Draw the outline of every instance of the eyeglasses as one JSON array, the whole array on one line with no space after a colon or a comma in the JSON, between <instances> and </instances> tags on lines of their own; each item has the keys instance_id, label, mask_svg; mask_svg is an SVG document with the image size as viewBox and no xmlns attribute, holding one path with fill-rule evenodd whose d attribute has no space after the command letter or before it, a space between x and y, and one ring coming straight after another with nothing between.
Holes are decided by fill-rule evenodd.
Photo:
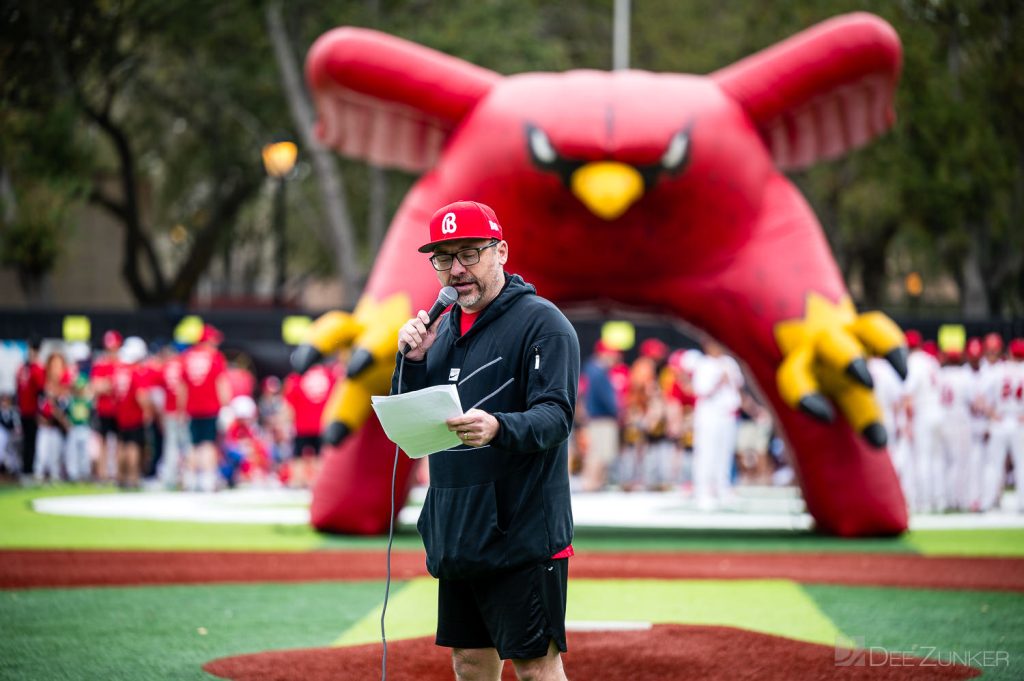
<instances>
[{"instance_id":1,"label":"eyeglasses","mask_svg":"<svg viewBox=\"0 0 1024 681\"><path fill-rule=\"evenodd\" d=\"M464 266L470 266L476 264L480 261L482 251L495 246L500 242L497 240L492 240L490 244L480 247L463 249L454 254L442 253L435 254L429 258L435 270L440 271L446 271L451 269L454 263L455 257Z\"/></svg>"}]
</instances>

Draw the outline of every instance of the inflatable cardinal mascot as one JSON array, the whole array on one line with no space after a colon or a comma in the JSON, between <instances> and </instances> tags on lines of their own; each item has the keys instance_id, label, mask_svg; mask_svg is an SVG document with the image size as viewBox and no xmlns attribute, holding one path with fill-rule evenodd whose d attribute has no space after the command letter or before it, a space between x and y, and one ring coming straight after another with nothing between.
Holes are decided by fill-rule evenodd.
<instances>
[{"instance_id":1,"label":"inflatable cardinal mascot","mask_svg":"<svg viewBox=\"0 0 1024 681\"><path fill-rule=\"evenodd\" d=\"M332 352L349 351L348 376L337 388L326 413L325 438L341 445L326 461L313 495L312 521L321 530L352 533L386 532L389 520L393 450L370 409L370 395L388 393L401 323L436 300L439 284L419 247L434 210L456 200L478 200L493 207L511 246L507 270L523 275L542 295L564 306L599 301L603 307L656 313L693 324L728 347L768 399L792 453L806 504L821 531L846 536L896 534L907 528L906 507L885 447L886 437L864 358L884 356L905 375L905 340L897 325L880 313L857 314L813 211L783 172L841 156L883 134L894 122L893 99L901 67L901 43L891 26L871 14L837 17L710 75L588 70L504 76L418 45L370 30L339 28L320 37L307 56L307 77L317 104L319 138L340 153L386 167L423 173L396 213L357 308L350 314L334 311L315 321L309 340L293 357L300 370ZM398 507L409 489L412 462L402 455L397 472Z\"/></svg>"}]
</instances>

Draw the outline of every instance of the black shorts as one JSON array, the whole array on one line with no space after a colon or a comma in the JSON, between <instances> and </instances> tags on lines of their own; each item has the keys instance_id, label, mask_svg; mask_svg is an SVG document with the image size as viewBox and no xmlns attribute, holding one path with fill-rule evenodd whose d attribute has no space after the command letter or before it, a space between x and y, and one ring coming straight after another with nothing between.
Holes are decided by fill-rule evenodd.
<instances>
[{"instance_id":1,"label":"black shorts","mask_svg":"<svg viewBox=\"0 0 1024 681\"><path fill-rule=\"evenodd\" d=\"M189 425L191 441L194 446L205 442L216 443L217 437L217 417L191 417Z\"/></svg>"},{"instance_id":2,"label":"black shorts","mask_svg":"<svg viewBox=\"0 0 1024 681\"><path fill-rule=\"evenodd\" d=\"M117 425L116 418L111 416L98 416L98 431L101 436L105 437L112 433L117 435L119 430Z\"/></svg>"},{"instance_id":3,"label":"black shorts","mask_svg":"<svg viewBox=\"0 0 1024 681\"><path fill-rule=\"evenodd\" d=\"M437 645L454 648L496 648L501 659L531 659L546 656L552 639L562 652L566 652L565 618L568 559L548 560L516 569L467 580L439 580Z\"/></svg>"},{"instance_id":4,"label":"black shorts","mask_svg":"<svg viewBox=\"0 0 1024 681\"><path fill-rule=\"evenodd\" d=\"M294 439L293 447L294 455L298 458L304 454L308 448L311 452L314 456L320 455L321 441L320 435L308 436L296 436Z\"/></svg>"},{"instance_id":5,"label":"black shorts","mask_svg":"<svg viewBox=\"0 0 1024 681\"><path fill-rule=\"evenodd\" d=\"M118 430L118 439L124 443L133 443L143 447L145 443L145 428L141 426L140 427L122 430Z\"/></svg>"}]
</instances>

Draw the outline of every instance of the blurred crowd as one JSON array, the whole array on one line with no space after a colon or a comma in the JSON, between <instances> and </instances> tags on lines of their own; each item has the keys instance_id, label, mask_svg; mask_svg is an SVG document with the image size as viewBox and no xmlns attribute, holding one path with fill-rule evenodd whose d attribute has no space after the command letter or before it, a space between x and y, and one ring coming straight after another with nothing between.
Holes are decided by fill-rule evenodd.
<instances>
[{"instance_id":1,"label":"blurred crowd","mask_svg":"<svg viewBox=\"0 0 1024 681\"><path fill-rule=\"evenodd\" d=\"M639 344L637 360L624 364L622 353L604 341L598 341L590 358L584 363L571 463L577 487L583 491L595 491L610 487L626 490L664 490L680 488L690 491L699 508L710 510L730 501L735 484L789 484L794 474L787 462L783 441L776 435L770 413L746 385L740 366L719 344L708 340L701 349L671 349L658 339L648 339Z\"/></svg>"},{"instance_id":2,"label":"blurred crowd","mask_svg":"<svg viewBox=\"0 0 1024 681\"><path fill-rule=\"evenodd\" d=\"M114 329L103 334L103 347L94 351L85 344L48 343L44 349L39 340L30 340L15 377L16 393L0 395L0 471L23 482L90 481L131 489L143 486L210 492L240 484L303 487L314 481L319 468L321 415L340 369L338 365L318 365L301 375L264 378L258 385L255 376L244 367L230 365L218 347L224 338L217 328L206 324L195 344L149 344L138 336L124 338Z\"/></svg>"},{"instance_id":3,"label":"blurred crowd","mask_svg":"<svg viewBox=\"0 0 1024 681\"><path fill-rule=\"evenodd\" d=\"M223 338L217 329L207 324L194 345L157 344L107 331L101 348L30 340L16 372L15 393L0 394L0 473L26 481L91 481L138 489L145 480L152 487L210 492L239 484L308 487L319 472L321 416L336 381L345 371L340 364L316 365L301 375L257 379L247 368L230 365L218 348ZM788 485L796 481L783 438L777 433L771 413L746 383L738 363L712 340L699 349L671 349L658 339L642 341L636 360L627 364L619 350L599 340L583 367L570 461L575 490L681 490L691 495L698 509L712 510L730 504L736 485ZM873 358L868 364L889 438L889 452L909 506L914 512L987 511L999 505L1005 485L1024 467L1024 338L1005 345L998 333L966 341L963 351L940 351L934 343L909 330L908 376L902 382L887 361ZM1024 513L1024 495L1017 494L1017 510ZM416 477L425 482L425 466Z\"/></svg>"},{"instance_id":4,"label":"blurred crowd","mask_svg":"<svg viewBox=\"0 0 1024 681\"><path fill-rule=\"evenodd\" d=\"M875 393L883 413L890 438L889 450L909 507L915 512L986 511L999 506L1010 471L1007 464L1011 462L1016 492L1016 510L1024 513L1024 497L1019 490L1024 463L1024 339L1015 339L1006 348L1000 334L968 339L961 350L940 351L935 342L924 341L917 331L907 331L909 355L907 380L901 382L887 362L875 359L869 364L875 384Z\"/></svg>"},{"instance_id":5,"label":"blurred crowd","mask_svg":"<svg viewBox=\"0 0 1024 681\"><path fill-rule=\"evenodd\" d=\"M659 340L649 339L640 344L637 360L626 365L621 352L599 340L583 368L571 462L576 489L583 491L681 489L691 494L698 509L710 510L729 504L735 485L787 485L796 480L783 439L777 434L772 416L745 382L738 363L711 340L701 349L672 350ZM934 342L922 342L919 332L907 332L910 349L907 379L902 381L887 361L875 358L868 363L889 439L889 450L910 510L917 512L986 511L998 506L1011 475L1024 470L1024 338L1005 346L999 334L967 340L963 351L940 352ZM1017 494L1017 510L1024 513L1024 495Z\"/></svg>"}]
</instances>

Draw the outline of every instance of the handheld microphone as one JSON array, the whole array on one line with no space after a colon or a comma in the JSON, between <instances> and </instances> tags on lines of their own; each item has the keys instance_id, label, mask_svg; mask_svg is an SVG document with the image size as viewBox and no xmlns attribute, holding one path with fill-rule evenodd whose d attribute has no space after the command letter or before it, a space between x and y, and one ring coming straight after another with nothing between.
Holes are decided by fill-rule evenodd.
<instances>
[{"instance_id":1,"label":"handheld microphone","mask_svg":"<svg viewBox=\"0 0 1024 681\"><path fill-rule=\"evenodd\" d=\"M458 292L453 286L446 286L441 289L435 302L428 312L429 319L426 325L428 329L432 326L444 311L448 307L456 302L458 298ZM400 348L401 355L405 355L410 349L408 343L403 342Z\"/></svg>"}]
</instances>

